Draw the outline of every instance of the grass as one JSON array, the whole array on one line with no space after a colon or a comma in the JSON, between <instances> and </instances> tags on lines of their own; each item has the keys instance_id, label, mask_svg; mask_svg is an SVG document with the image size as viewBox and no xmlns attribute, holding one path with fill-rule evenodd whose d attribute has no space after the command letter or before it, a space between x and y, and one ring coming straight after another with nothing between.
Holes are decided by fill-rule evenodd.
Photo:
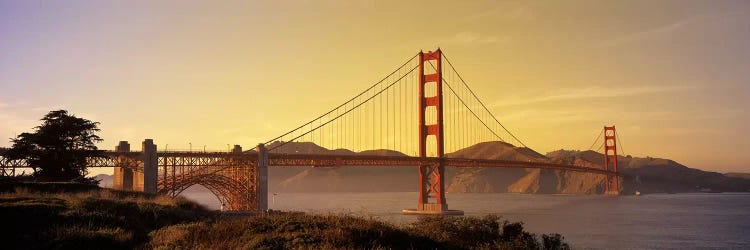
<instances>
[{"instance_id":1,"label":"grass","mask_svg":"<svg viewBox=\"0 0 750 250\"><path fill-rule=\"evenodd\" d=\"M475 217L442 217L432 216L420 217L418 221L404 226L397 226L372 219L343 215L315 215L299 213L275 213L266 215L233 220L222 220L175 225L160 229L150 234L151 240L147 247L155 249L570 249L560 235L544 235L539 238L534 234L524 231L522 223L510 223L497 216Z\"/></svg>"},{"instance_id":2,"label":"grass","mask_svg":"<svg viewBox=\"0 0 750 250\"><path fill-rule=\"evenodd\" d=\"M77 189L77 191L49 192L51 186L60 186L60 183L36 183L19 185L15 191L0 193L0 219L3 231L0 235L3 239L3 249L129 249L139 246L148 241L148 235L151 231L165 226L213 218L211 213L198 204L182 198L175 199L138 193L118 191L94 187Z\"/></svg>"},{"instance_id":3,"label":"grass","mask_svg":"<svg viewBox=\"0 0 750 250\"><path fill-rule=\"evenodd\" d=\"M19 184L12 191L0 190L0 237L3 242L2 249L223 249L570 249L560 235L535 235L524 230L522 223L510 223L497 216L473 217L421 217L414 223L399 226L365 217L332 214L320 215L288 212L251 216L222 216L186 199L181 198L173 199L165 197L90 187L75 187L60 183ZM56 187L61 187L62 192L54 192Z\"/></svg>"}]
</instances>

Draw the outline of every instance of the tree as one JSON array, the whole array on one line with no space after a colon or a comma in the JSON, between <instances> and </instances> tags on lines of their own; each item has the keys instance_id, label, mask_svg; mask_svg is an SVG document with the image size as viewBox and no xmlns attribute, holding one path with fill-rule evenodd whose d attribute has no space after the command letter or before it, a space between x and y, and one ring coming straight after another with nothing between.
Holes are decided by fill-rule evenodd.
<instances>
[{"instance_id":1,"label":"tree","mask_svg":"<svg viewBox=\"0 0 750 250\"><path fill-rule=\"evenodd\" d=\"M101 131L98 127L99 123L71 115L65 110L56 110L48 113L41 119L42 125L35 127L33 133L23 133L11 139L13 145L6 153L6 157L13 159L24 159L33 169L33 175L41 180L50 181L88 181L85 177L87 173L87 158L94 157L104 157L103 152L98 150L95 143L103 140L95 133Z\"/></svg>"}]
</instances>

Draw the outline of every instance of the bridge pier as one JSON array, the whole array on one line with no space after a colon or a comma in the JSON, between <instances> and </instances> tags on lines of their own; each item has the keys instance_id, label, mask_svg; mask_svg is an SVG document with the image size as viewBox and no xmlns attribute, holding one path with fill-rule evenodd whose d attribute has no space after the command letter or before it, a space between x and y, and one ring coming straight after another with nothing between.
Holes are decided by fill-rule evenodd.
<instances>
[{"instance_id":1,"label":"bridge pier","mask_svg":"<svg viewBox=\"0 0 750 250\"><path fill-rule=\"evenodd\" d=\"M144 168L138 179L141 183L139 183L142 191L146 193L155 194L157 193L158 171L157 145L154 144L152 139L145 139L142 144L143 160Z\"/></svg>"},{"instance_id":2,"label":"bridge pier","mask_svg":"<svg viewBox=\"0 0 750 250\"><path fill-rule=\"evenodd\" d=\"M615 175L607 175L605 178L605 189L604 193L605 195L609 195L616 196L621 194L622 189L620 185L621 182L619 177ZM611 184L607 184L611 182L615 182L617 186L612 186Z\"/></svg>"},{"instance_id":3,"label":"bridge pier","mask_svg":"<svg viewBox=\"0 0 750 250\"><path fill-rule=\"evenodd\" d=\"M268 154L268 149L262 143L257 146L258 158L257 166L256 187L256 196L258 200L258 211L264 211L268 209L268 167L269 163Z\"/></svg>"},{"instance_id":4,"label":"bridge pier","mask_svg":"<svg viewBox=\"0 0 750 250\"><path fill-rule=\"evenodd\" d=\"M233 150L232 148L232 153L239 154L243 153L242 151L242 147L239 145L234 145Z\"/></svg>"},{"instance_id":5,"label":"bridge pier","mask_svg":"<svg viewBox=\"0 0 750 250\"><path fill-rule=\"evenodd\" d=\"M133 174L133 169L123 166L118 166L114 168L113 185L112 189L128 191L133 191L133 182L134 178ZM130 144L126 141L120 141L118 145L114 148L116 152L130 152ZM119 156L121 157L120 162L124 162L123 156Z\"/></svg>"},{"instance_id":6,"label":"bridge pier","mask_svg":"<svg viewBox=\"0 0 750 250\"><path fill-rule=\"evenodd\" d=\"M119 163L121 165L114 168L113 189L128 191L139 191L147 193L156 194L158 177L157 173L158 169L157 148L152 139L145 139L142 145L142 153L143 171L136 171L132 167L125 164L127 156L120 156ZM130 144L126 141L120 141L114 150L117 152L130 152Z\"/></svg>"}]
</instances>

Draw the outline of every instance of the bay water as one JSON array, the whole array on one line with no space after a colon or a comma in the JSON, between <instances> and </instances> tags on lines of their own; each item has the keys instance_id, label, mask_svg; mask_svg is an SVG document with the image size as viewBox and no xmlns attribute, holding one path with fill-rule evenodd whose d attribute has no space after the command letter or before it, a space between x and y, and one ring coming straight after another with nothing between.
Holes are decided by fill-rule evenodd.
<instances>
[{"instance_id":1,"label":"bay water","mask_svg":"<svg viewBox=\"0 0 750 250\"><path fill-rule=\"evenodd\" d=\"M446 195L450 209L463 210L467 216L499 215L512 222L522 221L528 231L539 234L548 233L559 233L576 249L750 249L750 194L740 193L653 194L638 196L556 195L494 193L452 193ZM417 216L400 214L402 209L414 209L417 201L417 192L385 192L381 193L287 193L269 194L269 208L276 210L299 211L315 213L341 213L375 218L397 224L409 223L416 220ZM220 209L219 201L209 192L191 192L183 195L203 204L212 209Z\"/></svg>"}]
</instances>

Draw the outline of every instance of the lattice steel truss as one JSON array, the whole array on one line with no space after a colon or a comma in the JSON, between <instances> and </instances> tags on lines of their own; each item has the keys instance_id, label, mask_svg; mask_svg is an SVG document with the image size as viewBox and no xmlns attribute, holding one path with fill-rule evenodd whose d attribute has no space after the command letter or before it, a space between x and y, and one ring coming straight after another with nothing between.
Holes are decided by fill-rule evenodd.
<instances>
[{"instance_id":1,"label":"lattice steel truss","mask_svg":"<svg viewBox=\"0 0 750 250\"><path fill-rule=\"evenodd\" d=\"M157 158L158 166L157 193L175 197L192 185L202 185L210 190L228 210L258 210L257 183L258 174L257 169L257 155L244 153L208 152L157 152ZM140 173L144 172L143 156L141 152L127 152L105 151L106 157L90 158L86 159L89 167L124 168ZM17 168L31 168L24 160L11 160L0 155L0 173L4 176L14 176Z\"/></svg>"},{"instance_id":2,"label":"lattice steel truss","mask_svg":"<svg viewBox=\"0 0 750 250\"><path fill-rule=\"evenodd\" d=\"M25 161L21 160L11 160L7 158L6 158L2 155L8 150L5 148L0 148L0 176L14 176L15 174L16 168L20 168L25 167L28 165Z\"/></svg>"},{"instance_id":3,"label":"lattice steel truss","mask_svg":"<svg viewBox=\"0 0 750 250\"><path fill-rule=\"evenodd\" d=\"M11 160L4 157L0 156L0 176L12 176L16 175L16 169L19 168L26 168L28 164L23 160Z\"/></svg>"},{"instance_id":4,"label":"lattice steel truss","mask_svg":"<svg viewBox=\"0 0 750 250\"><path fill-rule=\"evenodd\" d=\"M174 197L178 195L190 186L198 184L208 188L228 210L254 210L258 209L257 186L257 155L251 154L225 153L193 153L165 152L158 154L159 177L157 185L159 193Z\"/></svg>"}]
</instances>

